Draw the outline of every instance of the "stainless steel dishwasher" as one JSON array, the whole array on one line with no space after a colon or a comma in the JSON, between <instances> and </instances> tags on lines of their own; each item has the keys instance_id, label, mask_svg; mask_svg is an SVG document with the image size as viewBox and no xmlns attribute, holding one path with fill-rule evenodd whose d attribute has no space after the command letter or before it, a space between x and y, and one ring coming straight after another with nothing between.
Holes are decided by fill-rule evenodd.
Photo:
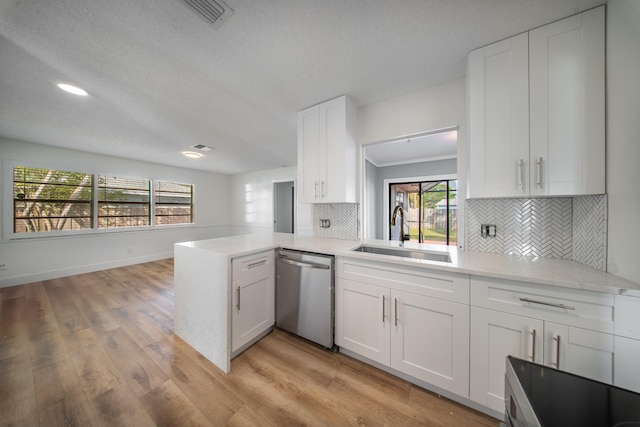
<instances>
[{"instance_id":1,"label":"stainless steel dishwasher","mask_svg":"<svg viewBox=\"0 0 640 427\"><path fill-rule=\"evenodd\" d=\"M283 249L279 249L277 254L276 275L276 326L297 335L326 347L334 349L334 256Z\"/></svg>"}]
</instances>

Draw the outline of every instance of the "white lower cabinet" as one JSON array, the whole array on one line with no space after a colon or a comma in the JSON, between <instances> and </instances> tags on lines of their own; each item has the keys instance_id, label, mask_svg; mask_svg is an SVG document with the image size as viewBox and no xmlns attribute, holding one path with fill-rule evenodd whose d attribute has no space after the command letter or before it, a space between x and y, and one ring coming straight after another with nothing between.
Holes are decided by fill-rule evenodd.
<instances>
[{"instance_id":1,"label":"white lower cabinet","mask_svg":"<svg viewBox=\"0 0 640 427\"><path fill-rule=\"evenodd\" d=\"M614 347L614 335L588 330L527 317L471 306L471 362L470 399L497 411L504 411L504 381L506 359L508 355L543 364L558 369L612 384Z\"/></svg>"},{"instance_id":2,"label":"white lower cabinet","mask_svg":"<svg viewBox=\"0 0 640 427\"><path fill-rule=\"evenodd\" d=\"M638 368L640 357L640 340L617 336L615 338L614 373L614 385L640 393L640 370Z\"/></svg>"},{"instance_id":3,"label":"white lower cabinet","mask_svg":"<svg viewBox=\"0 0 640 427\"><path fill-rule=\"evenodd\" d=\"M617 294L615 298L616 321L615 328L614 385L632 390L636 392L640 392L640 369L638 369L638 365L640 358L640 298L633 296Z\"/></svg>"},{"instance_id":4,"label":"white lower cabinet","mask_svg":"<svg viewBox=\"0 0 640 427\"><path fill-rule=\"evenodd\" d=\"M504 412L504 391L506 356L510 355L608 383L613 383L614 351L613 295L609 294L496 279L475 277L471 277L471 316L470 399L480 404L500 412Z\"/></svg>"},{"instance_id":5,"label":"white lower cabinet","mask_svg":"<svg viewBox=\"0 0 640 427\"><path fill-rule=\"evenodd\" d=\"M336 282L337 286L336 295L336 329L335 338L336 344L377 362L386 365L390 364L390 334L389 311L390 289L365 283L357 282L338 278Z\"/></svg>"},{"instance_id":6,"label":"white lower cabinet","mask_svg":"<svg viewBox=\"0 0 640 427\"><path fill-rule=\"evenodd\" d=\"M392 290L390 303L392 309L391 324L391 367L426 382L465 397L468 395L469 347L469 309L468 305Z\"/></svg>"},{"instance_id":7,"label":"white lower cabinet","mask_svg":"<svg viewBox=\"0 0 640 427\"><path fill-rule=\"evenodd\" d=\"M232 261L232 342L232 352L235 352L251 342L274 325L275 321L275 278L274 255L273 251L268 251L236 259Z\"/></svg>"},{"instance_id":8,"label":"white lower cabinet","mask_svg":"<svg viewBox=\"0 0 640 427\"><path fill-rule=\"evenodd\" d=\"M451 288L463 288L453 293L458 296L460 292L468 291L468 276L455 274L449 276L422 269L422 276L415 270L394 266L386 270L385 265L368 266L364 263L346 261L338 259L336 310L336 345L430 384L468 398L469 382L469 305L420 294L440 291L429 290L428 283L439 289L448 281ZM415 291L420 293L408 292L411 282L423 283L426 287L416 287ZM394 273L385 278L380 269ZM391 277L396 277L396 288Z\"/></svg>"},{"instance_id":9,"label":"white lower cabinet","mask_svg":"<svg viewBox=\"0 0 640 427\"><path fill-rule=\"evenodd\" d=\"M528 360L542 360L542 340L543 322L539 320L497 311L475 307L471 307L471 316L470 345L471 349L470 368L470 399L476 402L499 412L503 412L505 407L504 396L506 356L511 355Z\"/></svg>"},{"instance_id":10,"label":"white lower cabinet","mask_svg":"<svg viewBox=\"0 0 640 427\"><path fill-rule=\"evenodd\" d=\"M544 339L543 348L544 354L543 363L548 366L575 374L591 378L603 382L611 384L613 380L614 346L614 335L548 322L544 322Z\"/></svg>"}]
</instances>

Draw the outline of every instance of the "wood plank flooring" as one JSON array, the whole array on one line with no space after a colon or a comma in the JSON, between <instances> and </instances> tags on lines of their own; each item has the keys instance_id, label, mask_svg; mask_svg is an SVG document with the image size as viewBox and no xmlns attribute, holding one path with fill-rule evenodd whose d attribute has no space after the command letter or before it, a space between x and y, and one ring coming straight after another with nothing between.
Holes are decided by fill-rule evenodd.
<instances>
[{"instance_id":1,"label":"wood plank flooring","mask_svg":"<svg viewBox=\"0 0 640 427\"><path fill-rule=\"evenodd\" d=\"M225 375L173 333L173 260L160 261L0 289L0 426L292 426L296 425L325 426L361 425L378 426L498 426L497 420L447 400L346 356L321 349L281 331L276 330L232 361L232 372Z\"/></svg>"}]
</instances>

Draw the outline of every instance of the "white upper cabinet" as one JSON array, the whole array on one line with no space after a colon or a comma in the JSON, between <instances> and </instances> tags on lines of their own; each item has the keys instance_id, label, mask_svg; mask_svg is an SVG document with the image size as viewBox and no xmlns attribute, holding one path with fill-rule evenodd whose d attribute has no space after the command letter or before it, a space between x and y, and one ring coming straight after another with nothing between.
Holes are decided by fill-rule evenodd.
<instances>
[{"instance_id":1,"label":"white upper cabinet","mask_svg":"<svg viewBox=\"0 0 640 427\"><path fill-rule=\"evenodd\" d=\"M530 195L570 195L601 194L605 192L605 31L604 6L533 30L529 33L530 126Z\"/></svg>"},{"instance_id":2,"label":"white upper cabinet","mask_svg":"<svg viewBox=\"0 0 640 427\"><path fill-rule=\"evenodd\" d=\"M604 7L599 7L474 51L470 53L468 62L469 150L469 198L604 194L605 114L605 80Z\"/></svg>"},{"instance_id":3,"label":"white upper cabinet","mask_svg":"<svg viewBox=\"0 0 640 427\"><path fill-rule=\"evenodd\" d=\"M304 203L356 203L356 145L355 141L356 109L354 105L348 97L343 96L309 108L298 113L298 185L302 192L301 196Z\"/></svg>"},{"instance_id":4,"label":"white upper cabinet","mask_svg":"<svg viewBox=\"0 0 640 427\"><path fill-rule=\"evenodd\" d=\"M469 160L469 194L473 197L516 197L526 194L527 183L525 175L528 166L529 150L528 60L528 35L525 33L474 51L470 53L468 63L469 93L469 129L470 133Z\"/></svg>"}]
</instances>

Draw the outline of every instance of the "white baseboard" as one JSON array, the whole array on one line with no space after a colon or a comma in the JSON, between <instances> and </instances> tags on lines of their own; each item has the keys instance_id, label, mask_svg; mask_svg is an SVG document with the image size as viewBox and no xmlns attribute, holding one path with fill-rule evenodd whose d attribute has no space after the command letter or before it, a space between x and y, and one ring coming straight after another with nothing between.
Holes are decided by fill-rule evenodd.
<instances>
[{"instance_id":1,"label":"white baseboard","mask_svg":"<svg viewBox=\"0 0 640 427\"><path fill-rule=\"evenodd\" d=\"M54 279L64 277L126 266L165 259L173 257L173 252L164 252L145 256L114 260L106 262L79 266L24 275L0 279L0 288L2 288L24 284Z\"/></svg>"}]
</instances>

